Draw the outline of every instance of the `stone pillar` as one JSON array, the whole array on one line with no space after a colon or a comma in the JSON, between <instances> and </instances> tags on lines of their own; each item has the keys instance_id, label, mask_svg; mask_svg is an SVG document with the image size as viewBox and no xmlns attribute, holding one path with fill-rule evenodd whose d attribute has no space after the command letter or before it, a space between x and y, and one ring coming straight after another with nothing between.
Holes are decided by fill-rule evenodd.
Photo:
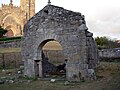
<instances>
[{"instance_id":1,"label":"stone pillar","mask_svg":"<svg viewBox=\"0 0 120 90\"><path fill-rule=\"evenodd\" d=\"M35 77L35 72L34 61L30 59L26 60L24 62L25 67L24 68L24 75L30 77Z\"/></svg>"},{"instance_id":2,"label":"stone pillar","mask_svg":"<svg viewBox=\"0 0 120 90\"><path fill-rule=\"evenodd\" d=\"M68 65L67 66L66 78L71 81L80 81L85 79L86 75L86 71L87 65L78 63L76 64L77 63L72 63L71 65L71 63Z\"/></svg>"},{"instance_id":3,"label":"stone pillar","mask_svg":"<svg viewBox=\"0 0 120 90\"><path fill-rule=\"evenodd\" d=\"M40 59L39 64L39 77L43 77L42 68L42 61Z\"/></svg>"}]
</instances>

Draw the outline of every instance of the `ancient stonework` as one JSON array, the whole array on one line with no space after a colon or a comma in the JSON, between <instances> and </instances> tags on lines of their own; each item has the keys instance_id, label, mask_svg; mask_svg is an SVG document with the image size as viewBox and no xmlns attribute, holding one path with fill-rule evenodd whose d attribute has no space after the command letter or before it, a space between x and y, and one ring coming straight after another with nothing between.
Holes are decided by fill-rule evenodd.
<instances>
[{"instance_id":1,"label":"ancient stonework","mask_svg":"<svg viewBox=\"0 0 120 90\"><path fill-rule=\"evenodd\" d=\"M99 57L101 58L114 59L112 60L116 59L119 59L120 57L120 48L114 48L112 49L105 49L99 50Z\"/></svg>"},{"instance_id":2,"label":"ancient stonework","mask_svg":"<svg viewBox=\"0 0 120 90\"><path fill-rule=\"evenodd\" d=\"M79 81L84 78L89 77L88 70L94 71L94 67L95 69L99 63L98 54L97 47L96 49L96 44L92 36L93 36L93 34L89 32L87 27L86 26L85 17L79 13L67 10L63 8L51 5L47 5L39 12L30 19L27 23L24 28L24 36L22 46L22 54L24 62L24 68L25 66L24 73L25 75L29 77L35 77L37 72L38 74L39 72L39 77L43 77L43 70L44 70L42 66L43 65L42 51L43 46L48 42L51 41L58 41L61 45L63 48L64 55L67 60L66 71L66 78L69 80Z\"/></svg>"},{"instance_id":3,"label":"ancient stonework","mask_svg":"<svg viewBox=\"0 0 120 90\"><path fill-rule=\"evenodd\" d=\"M29 19L35 14L35 0L20 0L20 6L18 7L19 6L14 6L12 2L12 0L10 0L10 1L9 5L2 4L2 6L0 10L0 26L1 26L9 31L7 32L6 36L10 37L13 36L19 36L23 35L23 29L24 25L27 21Z\"/></svg>"}]
</instances>

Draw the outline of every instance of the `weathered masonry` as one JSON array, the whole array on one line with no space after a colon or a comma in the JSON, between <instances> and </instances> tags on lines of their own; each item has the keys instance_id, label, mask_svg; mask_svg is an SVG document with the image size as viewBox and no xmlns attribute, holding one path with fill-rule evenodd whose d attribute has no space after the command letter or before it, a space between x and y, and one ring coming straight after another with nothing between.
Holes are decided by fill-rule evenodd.
<instances>
[{"instance_id":1,"label":"weathered masonry","mask_svg":"<svg viewBox=\"0 0 120 90\"><path fill-rule=\"evenodd\" d=\"M11 2L8 4L2 4L0 3L1 4L0 7L1 5L0 10L0 26L1 26L9 31L6 33L7 38L8 37L19 36L23 35L23 29L24 25L27 21L29 19L35 14L35 0L20 0L18 2L20 1L20 6L16 6L13 4L14 3L12 2L16 0L9 0ZM4 1L6 0L2 0Z\"/></svg>"},{"instance_id":2,"label":"weathered masonry","mask_svg":"<svg viewBox=\"0 0 120 90\"><path fill-rule=\"evenodd\" d=\"M96 46L96 44L93 38L92 39L93 34L89 32L87 27L86 26L85 18L84 17L81 13L77 13L72 11L66 10L63 8L51 5L47 5L39 12L30 19L27 23L24 28L24 38L22 46L23 46L22 51L23 58L24 62L24 68L25 66L24 74L29 77L34 77L37 75L39 75L39 77L43 77L43 67L45 63L43 64L42 52L42 48L47 42L52 41L56 41L60 43L60 44L63 48L63 50L65 58L66 59L68 60L66 67L66 78L69 80L74 80L78 81L82 78L84 78L88 76L87 70L96 68L99 62L98 59L98 54Z\"/></svg>"}]
</instances>

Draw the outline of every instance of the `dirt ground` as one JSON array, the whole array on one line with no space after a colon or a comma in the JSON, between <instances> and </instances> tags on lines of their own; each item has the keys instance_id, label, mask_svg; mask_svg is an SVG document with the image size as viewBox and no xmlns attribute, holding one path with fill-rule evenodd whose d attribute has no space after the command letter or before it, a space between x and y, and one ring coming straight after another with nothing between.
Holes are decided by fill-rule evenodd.
<instances>
[{"instance_id":1,"label":"dirt ground","mask_svg":"<svg viewBox=\"0 0 120 90\"><path fill-rule=\"evenodd\" d=\"M95 81L89 81L87 80L83 82L67 82L67 83L66 85L66 80L56 80L55 82L51 82L50 80L45 79L31 80L26 78L26 80L29 82L14 83L10 84L6 83L4 84L0 84L0 90L120 90L120 62L101 62L99 67L96 70L97 80ZM6 76L7 77L6 75L2 73L2 70L0 70L0 77ZM12 70L11 71L11 72L15 72L15 69L14 69Z\"/></svg>"}]
</instances>

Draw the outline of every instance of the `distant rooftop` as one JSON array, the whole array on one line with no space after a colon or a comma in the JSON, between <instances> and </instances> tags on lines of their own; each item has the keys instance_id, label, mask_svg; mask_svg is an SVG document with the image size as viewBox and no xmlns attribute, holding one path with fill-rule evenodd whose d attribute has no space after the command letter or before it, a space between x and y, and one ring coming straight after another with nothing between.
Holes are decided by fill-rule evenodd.
<instances>
[{"instance_id":1,"label":"distant rooftop","mask_svg":"<svg viewBox=\"0 0 120 90\"><path fill-rule=\"evenodd\" d=\"M118 43L120 43L120 40L117 40Z\"/></svg>"}]
</instances>

